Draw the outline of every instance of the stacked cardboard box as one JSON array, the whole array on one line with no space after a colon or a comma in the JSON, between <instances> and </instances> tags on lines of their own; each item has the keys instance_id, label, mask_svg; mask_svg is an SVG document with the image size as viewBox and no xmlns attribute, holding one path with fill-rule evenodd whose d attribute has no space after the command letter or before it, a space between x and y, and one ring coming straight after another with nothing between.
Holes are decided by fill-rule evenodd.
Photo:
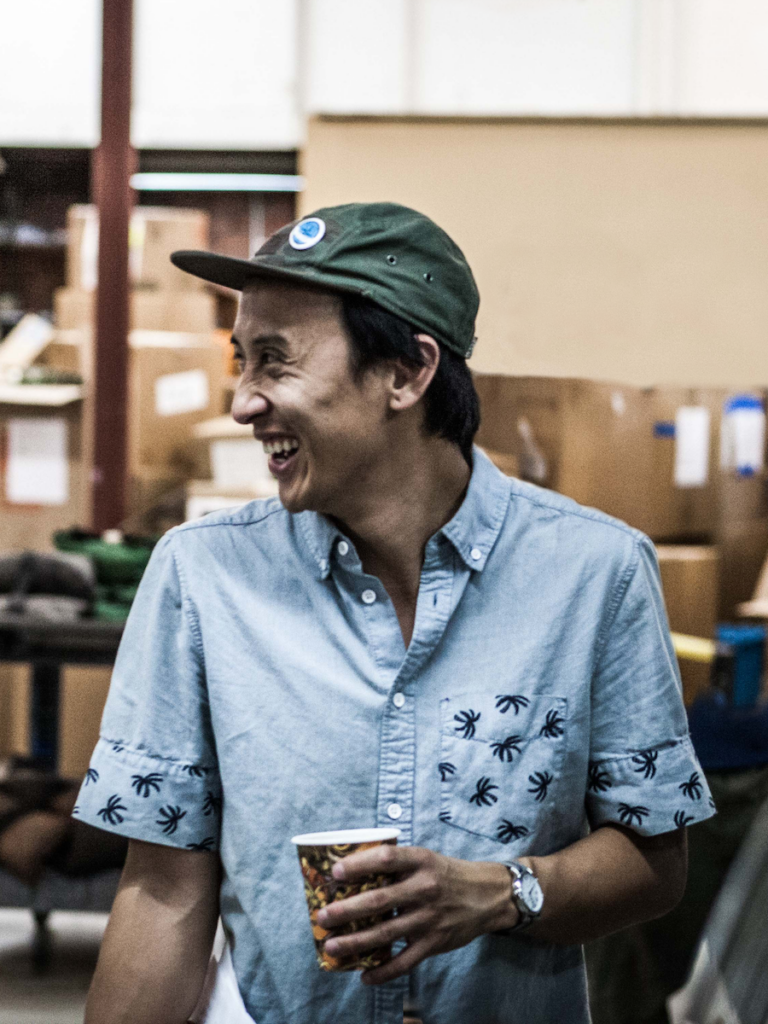
<instances>
[{"instance_id":1,"label":"stacked cardboard box","mask_svg":"<svg viewBox=\"0 0 768 1024\"><path fill-rule=\"evenodd\" d=\"M644 388L570 379L513 377L477 374L475 380L481 402L482 421L477 442L488 448L518 456L521 474L627 522L659 542L715 544L720 554L718 617L721 621L735 618L737 605L751 597L768 544L768 498L763 471L743 476L719 468L723 404L728 395L725 390L668 387Z\"/></svg>"},{"instance_id":2,"label":"stacked cardboard box","mask_svg":"<svg viewBox=\"0 0 768 1024\"><path fill-rule=\"evenodd\" d=\"M205 333L215 329L215 297L207 291L202 281L180 271L170 263L169 256L176 249L208 249L209 219L204 211L158 207L136 207L132 214L129 238L129 267L131 280L130 313L131 328L139 330L160 330ZM95 206L75 205L68 212L67 285L55 291L54 312L57 325L64 330L92 326L94 314L94 293L97 283L98 241L98 214Z\"/></svg>"},{"instance_id":3,"label":"stacked cardboard box","mask_svg":"<svg viewBox=\"0 0 768 1024\"><path fill-rule=\"evenodd\" d=\"M212 342L210 335L136 330L129 334L128 430L128 458L129 480L127 514L133 529L140 528L142 515L167 493L179 489L189 474L187 448L194 425L221 412L226 366L221 347ZM79 372L87 382L92 379L92 336L90 331L59 331L40 357L40 361L50 367ZM84 412L87 431L91 426L93 397L86 397Z\"/></svg>"},{"instance_id":4,"label":"stacked cardboard box","mask_svg":"<svg viewBox=\"0 0 768 1024\"><path fill-rule=\"evenodd\" d=\"M74 385L0 385L0 450L3 454L0 480L0 550L5 552L31 549L50 550L52 532L78 524L88 523L90 519L90 493L86 442L84 437L82 388Z\"/></svg>"},{"instance_id":5,"label":"stacked cardboard box","mask_svg":"<svg viewBox=\"0 0 768 1024\"><path fill-rule=\"evenodd\" d=\"M716 547L700 545L656 545L662 585L671 630L683 634L710 639L714 637L718 618L719 568L719 555ZM681 658L680 663L684 700L689 705L709 684L711 665Z\"/></svg>"},{"instance_id":6,"label":"stacked cardboard box","mask_svg":"<svg viewBox=\"0 0 768 1024\"><path fill-rule=\"evenodd\" d=\"M255 440L251 427L238 424L229 416L221 416L197 424L192 431L192 436L185 447L186 463L190 477L186 489L186 519L193 519L212 511L247 502L256 498L268 497L277 493L277 483L269 472L267 458L260 443Z\"/></svg>"}]
</instances>

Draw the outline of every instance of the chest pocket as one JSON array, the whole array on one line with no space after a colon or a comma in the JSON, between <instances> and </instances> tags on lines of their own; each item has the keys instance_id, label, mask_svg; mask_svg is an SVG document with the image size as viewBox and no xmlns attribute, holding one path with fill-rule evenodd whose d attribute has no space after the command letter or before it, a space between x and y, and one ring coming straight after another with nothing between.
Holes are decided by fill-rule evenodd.
<instances>
[{"instance_id":1,"label":"chest pocket","mask_svg":"<svg viewBox=\"0 0 768 1024\"><path fill-rule=\"evenodd\" d=\"M440 820L444 823L513 847L528 848L533 837L541 831L542 820L551 815L561 775L567 728L567 699L546 693L529 693L512 690L493 694L473 692L441 700L441 757L437 767L440 789Z\"/></svg>"}]
</instances>

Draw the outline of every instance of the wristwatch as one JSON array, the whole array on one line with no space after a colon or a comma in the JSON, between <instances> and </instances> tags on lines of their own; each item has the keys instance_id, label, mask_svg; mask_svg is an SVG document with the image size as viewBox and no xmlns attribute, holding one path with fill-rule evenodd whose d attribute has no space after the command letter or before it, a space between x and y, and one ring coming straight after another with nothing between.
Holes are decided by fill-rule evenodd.
<instances>
[{"instance_id":1,"label":"wristwatch","mask_svg":"<svg viewBox=\"0 0 768 1024\"><path fill-rule=\"evenodd\" d=\"M523 930L531 925L541 914L544 901L544 896L536 875L528 867L516 862L509 862L504 865L509 871L512 882L511 900L519 912L519 920L513 927L493 933L499 935L509 935Z\"/></svg>"}]
</instances>

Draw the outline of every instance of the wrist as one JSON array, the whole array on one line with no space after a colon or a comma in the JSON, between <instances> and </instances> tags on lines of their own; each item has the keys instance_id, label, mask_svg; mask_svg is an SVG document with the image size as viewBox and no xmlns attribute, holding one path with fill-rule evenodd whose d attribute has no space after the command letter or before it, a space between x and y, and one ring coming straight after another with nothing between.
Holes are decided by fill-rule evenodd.
<instances>
[{"instance_id":1,"label":"wrist","mask_svg":"<svg viewBox=\"0 0 768 1024\"><path fill-rule=\"evenodd\" d=\"M520 919L520 914L512 899L512 879L508 869L505 864L493 863L487 865L492 872L494 883L494 894L489 912L485 930L488 933L502 932L515 927Z\"/></svg>"}]
</instances>

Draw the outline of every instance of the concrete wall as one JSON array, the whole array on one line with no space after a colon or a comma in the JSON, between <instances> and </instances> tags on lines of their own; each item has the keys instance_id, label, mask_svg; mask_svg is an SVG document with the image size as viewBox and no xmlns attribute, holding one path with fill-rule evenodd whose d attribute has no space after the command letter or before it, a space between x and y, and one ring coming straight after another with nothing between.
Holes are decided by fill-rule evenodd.
<instances>
[{"instance_id":1,"label":"concrete wall","mask_svg":"<svg viewBox=\"0 0 768 1024\"><path fill-rule=\"evenodd\" d=\"M548 121L460 119L326 118L313 119L302 161L308 188L301 198L301 213L323 205L350 201L393 200L422 210L447 229L465 251L477 277L482 299L473 367L486 372L585 377L644 385L669 384L737 387L768 384L768 125L760 122Z\"/></svg>"}]
</instances>

